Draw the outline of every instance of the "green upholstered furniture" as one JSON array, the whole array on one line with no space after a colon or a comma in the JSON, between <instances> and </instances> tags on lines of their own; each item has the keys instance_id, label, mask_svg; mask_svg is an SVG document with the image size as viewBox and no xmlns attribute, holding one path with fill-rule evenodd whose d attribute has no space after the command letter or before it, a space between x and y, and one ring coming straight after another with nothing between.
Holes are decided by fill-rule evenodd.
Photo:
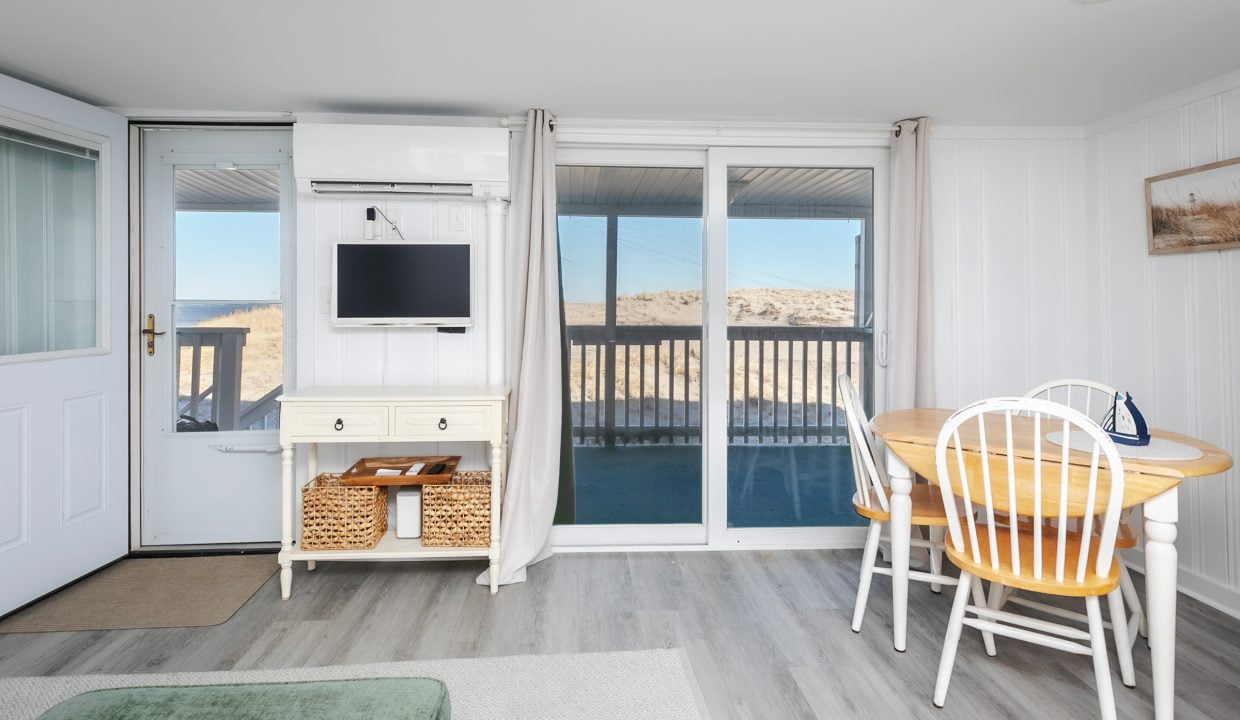
<instances>
[{"instance_id":1,"label":"green upholstered furniture","mask_svg":"<svg viewBox=\"0 0 1240 720\"><path fill-rule=\"evenodd\" d=\"M136 687L100 690L83 693L60 703L42 716L42 720L64 720L86 718L94 720L292 720L450 720L451 712L447 688L441 681L428 678L374 678L331 681L217 685Z\"/></svg>"}]
</instances>

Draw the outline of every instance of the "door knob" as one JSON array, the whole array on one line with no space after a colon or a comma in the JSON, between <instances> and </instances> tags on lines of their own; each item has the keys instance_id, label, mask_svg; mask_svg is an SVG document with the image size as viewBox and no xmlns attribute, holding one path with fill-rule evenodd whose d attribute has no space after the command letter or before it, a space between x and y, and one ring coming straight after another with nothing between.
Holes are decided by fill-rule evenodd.
<instances>
[{"instance_id":1,"label":"door knob","mask_svg":"<svg viewBox=\"0 0 1240 720\"><path fill-rule=\"evenodd\" d=\"M155 316L149 313L146 317L145 326L141 331L141 335L145 336L146 344L146 352L148 356L153 356L155 351L155 345L154 341L155 337L165 335L167 332L159 332L155 331Z\"/></svg>"}]
</instances>

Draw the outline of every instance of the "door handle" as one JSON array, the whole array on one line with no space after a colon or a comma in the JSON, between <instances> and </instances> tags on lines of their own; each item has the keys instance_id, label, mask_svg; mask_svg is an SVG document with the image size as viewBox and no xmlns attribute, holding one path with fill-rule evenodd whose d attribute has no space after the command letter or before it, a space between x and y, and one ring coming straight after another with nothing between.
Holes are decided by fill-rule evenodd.
<instances>
[{"instance_id":1,"label":"door handle","mask_svg":"<svg viewBox=\"0 0 1240 720\"><path fill-rule=\"evenodd\" d=\"M141 330L141 334L146 338L146 352L148 356L153 356L155 351L155 337L165 335L167 331L158 333L155 329L155 316L149 313L146 317L145 327Z\"/></svg>"},{"instance_id":2,"label":"door handle","mask_svg":"<svg viewBox=\"0 0 1240 720\"><path fill-rule=\"evenodd\" d=\"M344 425L342 418L338 418L334 423L334 427L336 431L343 431Z\"/></svg>"},{"instance_id":3,"label":"door handle","mask_svg":"<svg viewBox=\"0 0 1240 720\"><path fill-rule=\"evenodd\" d=\"M441 418L438 424L439 430L446 430L447 426L447 422L446 418Z\"/></svg>"},{"instance_id":4,"label":"door handle","mask_svg":"<svg viewBox=\"0 0 1240 720\"><path fill-rule=\"evenodd\" d=\"M251 453L274 454L282 451L282 447L278 445L268 446L246 446L224 445L211 445L210 448L218 452L231 454L244 453Z\"/></svg>"}]
</instances>

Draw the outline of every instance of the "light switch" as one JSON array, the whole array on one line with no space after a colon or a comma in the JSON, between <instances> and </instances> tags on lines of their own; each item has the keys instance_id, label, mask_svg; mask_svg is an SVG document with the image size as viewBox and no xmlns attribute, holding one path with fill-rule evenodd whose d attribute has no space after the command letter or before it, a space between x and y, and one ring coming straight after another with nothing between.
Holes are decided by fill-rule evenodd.
<instances>
[{"instance_id":1,"label":"light switch","mask_svg":"<svg viewBox=\"0 0 1240 720\"><path fill-rule=\"evenodd\" d=\"M466 230L467 218L467 209L465 205L461 204L455 204L450 207L449 216L449 231L456 232L463 232Z\"/></svg>"}]
</instances>

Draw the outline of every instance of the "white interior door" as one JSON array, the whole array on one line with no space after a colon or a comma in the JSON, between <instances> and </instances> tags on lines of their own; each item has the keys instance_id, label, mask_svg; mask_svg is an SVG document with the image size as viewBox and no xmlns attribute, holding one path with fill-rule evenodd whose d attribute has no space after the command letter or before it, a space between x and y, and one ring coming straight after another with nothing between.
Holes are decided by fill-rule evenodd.
<instances>
[{"instance_id":1,"label":"white interior door","mask_svg":"<svg viewBox=\"0 0 1240 720\"><path fill-rule=\"evenodd\" d=\"M0 203L0 614L7 613L124 555L128 549L127 461L126 288L126 122L122 117L1 76L0 80Z\"/></svg>"},{"instance_id":2,"label":"white interior door","mask_svg":"<svg viewBox=\"0 0 1240 720\"><path fill-rule=\"evenodd\" d=\"M291 371L286 307L290 308L294 199L290 164L291 132L286 129L196 129L144 128L142 135L142 197L141 319L146 333L141 353L141 546L156 546L271 542L279 540L279 410L275 401Z\"/></svg>"}]
</instances>

